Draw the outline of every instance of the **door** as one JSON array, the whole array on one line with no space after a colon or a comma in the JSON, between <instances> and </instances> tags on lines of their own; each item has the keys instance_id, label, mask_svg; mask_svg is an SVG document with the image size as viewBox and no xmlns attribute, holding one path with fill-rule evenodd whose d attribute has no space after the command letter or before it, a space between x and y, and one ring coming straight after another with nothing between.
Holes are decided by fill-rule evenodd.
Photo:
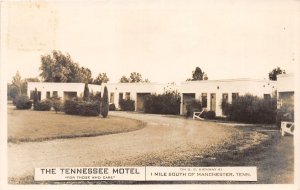
<instances>
[{"instance_id":1,"label":"door","mask_svg":"<svg viewBox=\"0 0 300 190\"><path fill-rule=\"evenodd\" d=\"M136 102L137 106L137 110L135 111L145 111L144 106L145 97L148 95L150 95L150 93L137 93L137 100Z\"/></svg>"},{"instance_id":2,"label":"door","mask_svg":"<svg viewBox=\"0 0 300 190\"><path fill-rule=\"evenodd\" d=\"M216 112L216 94L215 93L211 93L210 109L210 110Z\"/></svg>"},{"instance_id":3,"label":"door","mask_svg":"<svg viewBox=\"0 0 300 190\"><path fill-rule=\"evenodd\" d=\"M183 93L183 103L182 114L186 115L187 113L187 105L191 105L190 104L194 99L195 101L195 93Z\"/></svg>"}]
</instances>

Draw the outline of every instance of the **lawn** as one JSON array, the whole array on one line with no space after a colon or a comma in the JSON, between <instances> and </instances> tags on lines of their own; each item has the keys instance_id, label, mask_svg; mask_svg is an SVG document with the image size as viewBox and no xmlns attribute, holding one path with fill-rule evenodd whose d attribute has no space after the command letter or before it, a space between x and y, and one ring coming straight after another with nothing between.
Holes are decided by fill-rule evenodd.
<instances>
[{"instance_id":1,"label":"lawn","mask_svg":"<svg viewBox=\"0 0 300 190\"><path fill-rule=\"evenodd\" d=\"M23 142L27 142L49 140L54 139L65 138L86 137L103 135L126 132L137 130L142 128L145 125L141 122L136 120L109 116L108 118L94 117L90 117L67 115L63 113L57 113L57 114L53 111L45 111L21 110L17 110L10 106L9 105L8 112L8 142L14 143Z\"/></svg>"}]
</instances>

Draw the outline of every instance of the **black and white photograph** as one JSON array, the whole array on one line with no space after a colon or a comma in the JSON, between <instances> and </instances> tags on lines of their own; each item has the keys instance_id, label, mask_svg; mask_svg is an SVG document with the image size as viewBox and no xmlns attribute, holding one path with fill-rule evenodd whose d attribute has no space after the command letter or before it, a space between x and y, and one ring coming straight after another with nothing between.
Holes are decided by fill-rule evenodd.
<instances>
[{"instance_id":1,"label":"black and white photograph","mask_svg":"<svg viewBox=\"0 0 300 190\"><path fill-rule=\"evenodd\" d=\"M13 1L1 0L1 63L0 67L1 87L1 145L1 189L60 188L120 188L124 187L135 188L199 188L207 187L223 189L227 187L257 189L299 189L297 164L299 127L297 100L299 100L298 88L300 37L300 0L225 0L221 1L187 0L133 0L43 1Z\"/></svg>"}]
</instances>

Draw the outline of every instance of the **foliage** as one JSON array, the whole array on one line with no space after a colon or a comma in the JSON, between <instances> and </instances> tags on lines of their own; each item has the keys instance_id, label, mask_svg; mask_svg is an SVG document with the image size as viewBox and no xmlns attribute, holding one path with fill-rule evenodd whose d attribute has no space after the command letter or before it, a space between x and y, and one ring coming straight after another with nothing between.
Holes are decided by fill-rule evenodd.
<instances>
[{"instance_id":1,"label":"foliage","mask_svg":"<svg viewBox=\"0 0 300 190\"><path fill-rule=\"evenodd\" d=\"M121 110L124 111L134 111L135 109L135 101L133 100L127 99L129 100L124 99L120 99L119 103L120 105Z\"/></svg>"},{"instance_id":2,"label":"foliage","mask_svg":"<svg viewBox=\"0 0 300 190\"><path fill-rule=\"evenodd\" d=\"M235 121L241 122L256 123L275 123L276 115L276 99L273 98L269 99L264 99L248 94L244 95L246 96L238 96L231 104L226 102L222 102L221 106L224 111L224 114L228 116L228 119Z\"/></svg>"},{"instance_id":3,"label":"foliage","mask_svg":"<svg viewBox=\"0 0 300 190\"><path fill-rule=\"evenodd\" d=\"M99 75L94 79L93 84L101 85L102 83L106 83L110 80L109 79L106 73L99 73Z\"/></svg>"},{"instance_id":4,"label":"foliage","mask_svg":"<svg viewBox=\"0 0 300 190\"><path fill-rule=\"evenodd\" d=\"M38 102L35 104L34 105L34 110L39 111L50 111L52 106L52 102L49 100L45 100Z\"/></svg>"},{"instance_id":5,"label":"foliage","mask_svg":"<svg viewBox=\"0 0 300 190\"><path fill-rule=\"evenodd\" d=\"M89 100L92 101L101 101L101 92L97 92L95 95L92 93L89 94Z\"/></svg>"},{"instance_id":6,"label":"foliage","mask_svg":"<svg viewBox=\"0 0 300 190\"><path fill-rule=\"evenodd\" d=\"M37 104L37 103L39 100L37 89L36 87L35 90L33 93L33 98L32 96L33 100L33 103L34 105Z\"/></svg>"},{"instance_id":7,"label":"foliage","mask_svg":"<svg viewBox=\"0 0 300 190\"><path fill-rule=\"evenodd\" d=\"M145 113L165 114L171 114L175 115L180 113L180 95L174 91L172 92L165 92L164 94L160 95L150 95L146 96L144 103Z\"/></svg>"},{"instance_id":8,"label":"foliage","mask_svg":"<svg viewBox=\"0 0 300 190\"><path fill-rule=\"evenodd\" d=\"M30 109L32 107L32 103L29 99L28 96L24 95L19 95L21 96L17 96L15 99L16 108L19 109Z\"/></svg>"},{"instance_id":9,"label":"foliage","mask_svg":"<svg viewBox=\"0 0 300 190\"><path fill-rule=\"evenodd\" d=\"M148 83L150 82L149 79L147 79L143 80L142 75L140 73L136 72L132 72L128 78L127 77L123 75L120 80L120 83L138 83L142 82L144 83Z\"/></svg>"},{"instance_id":10,"label":"foliage","mask_svg":"<svg viewBox=\"0 0 300 190\"><path fill-rule=\"evenodd\" d=\"M277 75L281 74L285 74L286 73L284 69L283 71L280 67L276 67L278 68L274 68L270 73L269 71L269 79L275 81L277 80Z\"/></svg>"},{"instance_id":11,"label":"foliage","mask_svg":"<svg viewBox=\"0 0 300 190\"><path fill-rule=\"evenodd\" d=\"M108 115L109 107L108 92L106 85L104 88L103 96L101 104L101 114L105 119Z\"/></svg>"},{"instance_id":12,"label":"foliage","mask_svg":"<svg viewBox=\"0 0 300 190\"><path fill-rule=\"evenodd\" d=\"M194 111L195 112L198 112L202 110L202 103L198 100L191 100L191 101L186 103L186 109L187 111L186 116L189 117L193 116Z\"/></svg>"},{"instance_id":13,"label":"foliage","mask_svg":"<svg viewBox=\"0 0 300 190\"><path fill-rule=\"evenodd\" d=\"M88 85L89 84L85 83L84 90L83 99L84 101L88 101L90 97L90 95Z\"/></svg>"},{"instance_id":14,"label":"foliage","mask_svg":"<svg viewBox=\"0 0 300 190\"><path fill-rule=\"evenodd\" d=\"M276 119L276 124L279 128L281 125L281 121L287 121L294 122L294 106L286 105L284 105L280 107L281 108L277 110Z\"/></svg>"},{"instance_id":15,"label":"foliage","mask_svg":"<svg viewBox=\"0 0 300 190\"><path fill-rule=\"evenodd\" d=\"M116 107L115 104L109 104L109 111L116 111Z\"/></svg>"},{"instance_id":16,"label":"foliage","mask_svg":"<svg viewBox=\"0 0 300 190\"><path fill-rule=\"evenodd\" d=\"M192 73L192 79L188 78L190 79L187 79L187 81L191 81L204 80L208 80L208 78L206 74L204 74L206 73L202 71L200 67L196 67L194 71Z\"/></svg>"},{"instance_id":17,"label":"foliage","mask_svg":"<svg viewBox=\"0 0 300 190\"><path fill-rule=\"evenodd\" d=\"M64 104L64 110L66 114L74 115L91 116L98 116L100 113L100 102L98 101L92 101L90 102L78 100L72 99L74 100L66 100Z\"/></svg>"},{"instance_id":18,"label":"foliage","mask_svg":"<svg viewBox=\"0 0 300 190\"><path fill-rule=\"evenodd\" d=\"M20 91L18 87L12 84L8 84L7 87L7 94L8 100L13 100L14 104L15 102L15 98L20 95Z\"/></svg>"},{"instance_id":19,"label":"foliage","mask_svg":"<svg viewBox=\"0 0 300 190\"><path fill-rule=\"evenodd\" d=\"M61 101L59 97L52 97L51 100L52 102L52 106L56 113L64 110L62 101Z\"/></svg>"},{"instance_id":20,"label":"foliage","mask_svg":"<svg viewBox=\"0 0 300 190\"><path fill-rule=\"evenodd\" d=\"M64 55L59 51L54 50L53 52L52 50L52 55L50 54L42 56L41 57L41 64L40 68L41 72L40 75L46 83L47 82L74 82L91 83L92 81L92 77L91 79L92 74L90 70L88 68L80 67L79 67L78 63L74 62L71 58L69 54Z\"/></svg>"},{"instance_id":21,"label":"foliage","mask_svg":"<svg viewBox=\"0 0 300 190\"><path fill-rule=\"evenodd\" d=\"M213 111L205 111L200 115L202 118L209 119L215 119L216 117L216 113Z\"/></svg>"},{"instance_id":22,"label":"foliage","mask_svg":"<svg viewBox=\"0 0 300 190\"><path fill-rule=\"evenodd\" d=\"M100 112L100 105L99 101L92 102L88 102L82 101L84 102L80 102L78 106L79 106L79 114L83 116L99 116Z\"/></svg>"}]
</instances>

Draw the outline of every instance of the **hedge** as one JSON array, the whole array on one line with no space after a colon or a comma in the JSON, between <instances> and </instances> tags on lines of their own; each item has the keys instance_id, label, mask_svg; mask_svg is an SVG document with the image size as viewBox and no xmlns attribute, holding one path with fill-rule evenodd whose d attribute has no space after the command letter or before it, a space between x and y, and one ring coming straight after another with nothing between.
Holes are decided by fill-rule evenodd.
<instances>
[{"instance_id":1,"label":"hedge","mask_svg":"<svg viewBox=\"0 0 300 190\"><path fill-rule=\"evenodd\" d=\"M50 110L52 106L52 102L49 100L44 100L40 102L36 102L34 105L34 110L39 111L50 111Z\"/></svg>"},{"instance_id":2,"label":"hedge","mask_svg":"<svg viewBox=\"0 0 300 190\"><path fill-rule=\"evenodd\" d=\"M135 101L133 100L127 100L121 99L119 102L121 110L124 111L134 111L135 109Z\"/></svg>"},{"instance_id":3,"label":"hedge","mask_svg":"<svg viewBox=\"0 0 300 190\"><path fill-rule=\"evenodd\" d=\"M160 95L149 95L145 97L144 105L145 113L164 114L171 114L176 115L180 113L180 96L178 93L172 92L168 92Z\"/></svg>"},{"instance_id":4,"label":"hedge","mask_svg":"<svg viewBox=\"0 0 300 190\"><path fill-rule=\"evenodd\" d=\"M74 115L91 116L98 116L100 113L100 101L94 101L90 102L84 101L70 100L66 100L64 104L64 110L66 114Z\"/></svg>"},{"instance_id":5,"label":"hedge","mask_svg":"<svg viewBox=\"0 0 300 190\"><path fill-rule=\"evenodd\" d=\"M24 95L20 95L22 96L17 96L15 99L15 105L17 109L21 109L22 110L27 109L31 109L32 105L32 101L30 101L28 96Z\"/></svg>"},{"instance_id":6,"label":"hedge","mask_svg":"<svg viewBox=\"0 0 300 190\"><path fill-rule=\"evenodd\" d=\"M116 111L116 107L115 104L109 104L109 111Z\"/></svg>"},{"instance_id":7,"label":"hedge","mask_svg":"<svg viewBox=\"0 0 300 190\"><path fill-rule=\"evenodd\" d=\"M275 123L276 119L276 99L274 98L267 99L259 98L259 97L248 94L244 95L246 96L240 96L235 99L231 104L226 102L222 102L221 106L224 113L228 118L230 120L241 122L254 123L264 123L268 124Z\"/></svg>"}]
</instances>

